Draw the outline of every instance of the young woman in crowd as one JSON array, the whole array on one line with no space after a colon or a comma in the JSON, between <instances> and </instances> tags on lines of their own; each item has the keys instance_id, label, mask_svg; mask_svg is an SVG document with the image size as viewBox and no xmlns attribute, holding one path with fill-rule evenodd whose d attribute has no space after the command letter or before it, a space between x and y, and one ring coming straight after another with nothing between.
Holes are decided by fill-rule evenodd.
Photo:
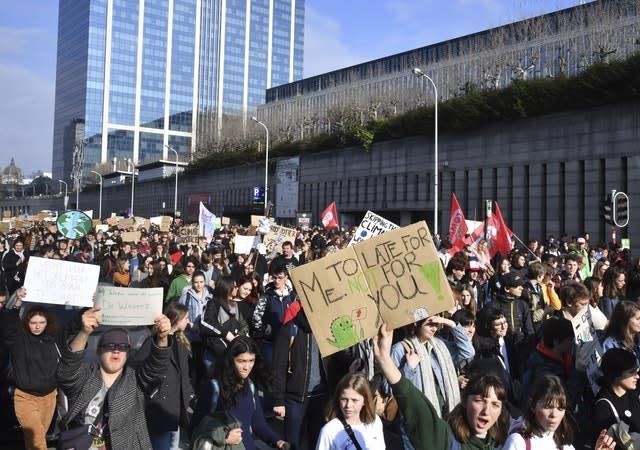
<instances>
[{"instance_id":1,"label":"young woman in crowd","mask_svg":"<svg viewBox=\"0 0 640 450\"><path fill-rule=\"evenodd\" d=\"M315 450L340 450L348 448L356 448L355 440L362 450L385 450L385 445L382 422L375 412L375 407L367 378L362 373L346 374L338 384L332 399L327 408L327 417L328 423L323 426Z\"/></svg>"},{"instance_id":2,"label":"young woman in crowd","mask_svg":"<svg viewBox=\"0 0 640 450\"><path fill-rule=\"evenodd\" d=\"M247 337L239 336L233 340L223 353L215 368L215 381L208 384L208 390L204 392L198 410L213 411L228 411L241 423L241 427L230 429L227 433L226 444L231 446L242 444L246 450L260 450L272 448L287 449L290 445L269 426L264 417L261 399L257 390L267 388L270 384L271 375L267 369L257 346L253 340Z\"/></svg>"},{"instance_id":3,"label":"young woman in crowd","mask_svg":"<svg viewBox=\"0 0 640 450\"><path fill-rule=\"evenodd\" d=\"M623 348L632 352L640 359L640 341L639 337L640 329L640 307L637 303L628 301L621 301L616 306L613 311L608 325L605 332L605 338L602 344L603 352L613 348Z\"/></svg>"},{"instance_id":4,"label":"young woman in crowd","mask_svg":"<svg viewBox=\"0 0 640 450\"><path fill-rule=\"evenodd\" d=\"M545 450L549 449L568 450L573 450L573 441L575 432L567 415L568 403L567 395L562 381L557 376L545 375L534 382L529 403L523 418L512 425L512 430L501 450ZM606 430L602 430L595 445L595 450L606 450L615 448L613 439L606 434Z\"/></svg>"},{"instance_id":5,"label":"young woman in crowd","mask_svg":"<svg viewBox=\"0 0 640 450\"><path fill-rule=\"evenodd\" d=\"M189 375L189 360L191 353L191 345L184 332L189 323L188 310L186 306L171 302L165 309L165 314L170 321L172 334L175 340L171 345L170 362L156 389L146 403L146 416L149 433L154 450L175 450L179 449L180 433L180 426L188 430L190 403L194 396L194 392ZM145 340L135 357L135 361L142 365L149 355L153 344L153 335Z\"/></svg>"},{"instance_id":6,"label":"young woman in crowd","mask_svg":"<svg viewBox=\"0 0 640 450\"><path fill-rule=\"evenodd\" d=\"M15 413L23 431L26 449L47 450L46 434L55 413L57 393L57 382L56 373L60 354L57 342L57 331L55 317L46 308L35 306L28 310L21 321L18 313L26 294L26 288L19 288L8 302L13 307L2 311L5 327L0 331L0 335L10 352L16 387L14 398Z\"/></svg>"},{"instance_id":7,"label":"young woman in crowd","mask_svg":"<svg viewBox=\"0 0 640 450\"><path fill-rule=\"evenodd\" d=\"M237 282L237 297L233 300L237 303L241 313L244 317L248 318L252 317L257 302L261 295L257 287L254 283L253 275L242 275Z\"/></svg>"},{"instance_id":8,"label":"young woman in crowd","mask_svg":"<svg viewBox=\"0 0 640 450\"><path fill-rule=\"evenodd\" d=\"M622 348L614 348L607 351L603 356L600 362L600 368L602 375L598 382L601 387L591 412L591 422L596 430L608 429L613 425L621 421L629 425L629 432L634 433L640 432L640 401L636 390L639 377L638 372L638 362L636 356L631 352Z\"/></svg>"},{"instance_id":9,"label":"young woman in crowd","mask_svg":"<svg viewBox=\"0 0 640 450\"><path fill-rule=\"evenodd\" d=\"M608 321L607 317L603 314L598 305L599 301L603 294L603 285L601 279L594 276L584 280L584 284L590 294L589 308L590 310L592 321L596 330L597 331L601 331L606 328Z\"/></svg>"},{"instance_id":10,"label":"young woman in crowd","mask_svg":"<svg viewBox=\"0 0 640 450\"><path fill-rule=\"evenodd\" d=\"M436 410L429 400L409 381L404 377L391 358L390 353L393 336L393 331L388 329L386 324L381 324L378 336L374 340L375 355L381 370L391 386L401 412L405 419L405 430L413 446L418 450L447 450L457 448L463 450L483 450L501 446L506 440L509 423L509 416L503 405L507 398L507 394L503 384L499 378L493 375L478 376L471 379L461 394L461 402L451 411L446 421L440 418Z\"/></svg>"},{"instance_id":11,"label":"young woman in crowd","mask_svg":"<svg viewBox=\"0 0 640 450\"><path fill-rule=\"evenodd\" d=\"M131 281L131 275L129 271L130 264L129 257L124 256L117 259L116 263L116 267L113 276L113 285L117 287L128 287Z\"/></svg>"},{"instance_id":12,"label":"young woman in crowd","mask_svg":"<svg viewBox=\"0 0 640 450\"><path fill-rule=\"evenodd\" d=\"M620 301L626 299L626 273L623 267L619 266L612 266L603 274L603 296L599 301L599 306L601 310L607 318L610 318L614 308Z\"/></svg>"}]
</instances>

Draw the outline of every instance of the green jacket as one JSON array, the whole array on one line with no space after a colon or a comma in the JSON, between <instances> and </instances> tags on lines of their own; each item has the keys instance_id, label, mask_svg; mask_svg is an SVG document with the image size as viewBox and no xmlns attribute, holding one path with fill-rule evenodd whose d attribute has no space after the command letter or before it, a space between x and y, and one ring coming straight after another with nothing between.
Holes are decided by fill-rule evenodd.
<instances>
[{"instance_id":1,"label":"green jacket","mask_svg":"<svg viewBox=\"0 0 640 450\"><path fill-rule=\"evenodd\" d=\"M215 450L245 450L245 446L242 443L235 445L226 444L225 442L230 430L237 428L241 428L242 425L234 415L228 412L217 412L205 416L199 423L193 432L193 443L191 448L194 450L208 449Z\"/></svg>"},{"instance_id":2,"label":"green jacket","mask_svg":"<svg viewBox=\"0 0 640 450\"><path fill-rule=\"evenodd\" d=\"M434 408L425 396L406 378L402 377L400 381L391 387L404 419L404 427L411 442L416 450L492 450L497 446L491 441L487 443L474 436L469 443L461 443L457 441L449 424L438 416Z\"/></svg>"},{"instance_id":3,"label":"green jacket","mask_svg":"<svg viewBox=\"0 0 640 450\"><path fill-rule=\"evenodd\" d=\"M191 281L187 279L185 275L181 274L172 281L168 291L165 299L165 303L168 303L172 301L180 298L185 287L191 287Z\"/></svg>"}]
</instances>

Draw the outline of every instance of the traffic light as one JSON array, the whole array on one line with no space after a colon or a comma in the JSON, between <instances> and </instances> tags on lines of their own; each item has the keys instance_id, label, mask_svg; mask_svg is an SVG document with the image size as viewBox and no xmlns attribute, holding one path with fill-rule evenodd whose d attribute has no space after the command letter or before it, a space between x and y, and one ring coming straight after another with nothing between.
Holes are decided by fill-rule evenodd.
<instances>
[{"instance_id":1,"label":"traffic light","mask_svg":"<svg viewBox=\"0 0 640 450\"><path fill-rule=\"evenodd\" d=\"M606 196L605 203L604 202L602 216L607 224L614 225L613 202L613 196L614 195L610 194Z\"/></svg>"},{"instance_id":2,"label":"traffic light","mask_svg":"<svg viewBox=\"0 0 640 450\"><path fill-rule=\"evenodd\" d=\"M629 199L626 193L622 192L616 192L613 196L613 215L614 223L616 226L621 228L626 227L629 221Z\"/></svg>"}]
</instances>

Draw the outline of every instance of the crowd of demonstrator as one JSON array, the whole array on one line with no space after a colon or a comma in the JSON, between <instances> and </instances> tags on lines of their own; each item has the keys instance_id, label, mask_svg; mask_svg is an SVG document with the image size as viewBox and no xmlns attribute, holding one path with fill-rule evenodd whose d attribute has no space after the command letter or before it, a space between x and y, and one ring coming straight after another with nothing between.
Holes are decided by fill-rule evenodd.
<instances>
[{"instance_id":1,"label":"crowd of demonstrator","mask_svg":"<svg viewBox=\"0 0 640 450\"><path fill-rule=\"evenodd\" d=\"M38 223L29 230L15 230L0 239L1 268L0 317L2 381L15 384L13 405L24 434L25 449L45 449L52 430L59 431L59 448L94 449L175 449L179 448L260 449L543 449L622 448L625 424L632 440L640 430L640 401L636 392L640 351L640 262L618 245L592 245L588 236L529 242L528 247L516 248L508 255L491 257L487 241L473 242L454 254L448 241L438 242L438 253L455 299L455 307L392 332L383 324L377 337L322 359L306 314L289 278L289 270L347 246L354 230L299 230L296 240L283 242L281 253L268 254L262 243L245 255L234 253L234 235L248 232L243 226L219 229L210 242L180 243L179 230L142 229L138 242L122 242L122 230L92 231L80 240L67 240ZM99 282L115 286L163 289L164 311L142 344L134 346L128 329L101 326L100 308L79 309L73 319L61 324L55 308L28 304L29 294L23 286L30 255L100 265ZM602 349L598 391L587 376L583 355L576 354L573 322L576 316L588 321ZM392 396L400 409L394 418L376 408L377 401ZM97 355L87 355L87 344L95 333ZM66 396L64 414L56 405Z\"/></svg>"}]
</instances>

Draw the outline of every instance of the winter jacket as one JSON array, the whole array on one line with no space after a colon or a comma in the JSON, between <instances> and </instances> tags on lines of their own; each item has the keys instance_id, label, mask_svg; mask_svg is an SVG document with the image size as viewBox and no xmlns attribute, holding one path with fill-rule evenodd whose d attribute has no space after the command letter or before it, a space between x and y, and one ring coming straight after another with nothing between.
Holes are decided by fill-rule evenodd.
<instances>
[{"instance_id":1,"label":"winter jacket","mask_svg":"<svg viewBox=\"0 0 640 450\"><path fill-rule=\"evenodd\" d=\"M149 357L137 371L127 365L109 390L106 399L108 419L107 449L147 450L152 448L148 432L145 411L145 396L151 393L155 381L162 377L168 365L173 343L168 347L159 347L152 345ZM81 420L90 402L102 388L103 384L99 364L95 362L82 363L87 350L73 353L67 344L61 347L61 358L57 374L59 384L69 400L69 409L62 421L65 427L78 418Z\"/></svg>"},{"instance_id":2,"label":"winter jacket","mask_svg":"<svg viewBox=\"0 0 640 450\"><path fill-rule=\"evenodd\" d=\"M14 309L0 311L3 316L4 330L1 330L2 338L10 352L15 377L16 387L23 391L35 396L44 396L54 391L57 387L56 373L60 354L56 339L45 330L40 336L35 336L23 328L19 315L19 310Z\"/></svg>"},{"instance_id":3,"label":"winter jacket","mask_svg":"<svg viewBox=\"0 0 640 450\"><path fill-rule=\"evenodd\" d=\"M212 352L215 357L221 357L229 343L226 338L228 333L238 336L239 335L248 336L249 332L249 328L246 319L240 313L238 308L236 314L232 314L225 308L226 313L231 317L223 323L220 323L219 318L220 309L224 307L218 299L213 298L207 305L203 316L199 324L200 335L201 339L207 348Z\"/></svg>"},{"instance_id":4,"label":"winter jacket","mask_svg":"<svg viewBox=\"0 0 640 450\"><path fill-rule=\"evenodd\" d=\"M283 291L277 292L272 282L266 288L265 292L257 302L251 322L251 331L252 337L261 338L268 341L274 342L282 325L285 313L289 306L297 297L294 291L286 288Z\"/></svg>"},{"instance_id":5,"label":"winter jacket","mask_svg":"<svg viewBox=\"0 0 640 450\"><path fill-rule=\"evenodd\" d=\"M149 434L155 434L177 430L179 426L188 427L191 411L191 402L194 397L194 392L189 375L189 356L187 348L179 342L174 341L169 356L169 363L163 375L153 382L153 388L146 403L146 412ZM144 342L136 354L132 363L139 368L149 356L153 346L153 336L149 336Z\"/></svg>"},{"instance_id":6,"label":"winter jacket","mask_svg":"<svg viewBox=\"0 0 640 450\"><path fill-rule=\"evenodd\" d=\"M531 312L529 307L525 301L519 298L508 297L500 293L495 296L493 306L498 307L503 313L508 322L511 333L515 334L518 341L526 336L533 335L535 332L533 324Z\"/></svg>"},{"instance_id":7,"label":"winter jacket","mask_svg":"<svg viewBox=\"0 0 640 450\"><path fill-rule=\"evenodd\" d=\"M186 305L188 309L189 321L193 326L195 331L190 330L186 333L191 342L200 341L199 326L199 321L201 320L207 305L213 297L209 289L205 288L202 296L198 296L193 288L189 288L179 297L178 304Z\"/></svg>"}]
</instances>

